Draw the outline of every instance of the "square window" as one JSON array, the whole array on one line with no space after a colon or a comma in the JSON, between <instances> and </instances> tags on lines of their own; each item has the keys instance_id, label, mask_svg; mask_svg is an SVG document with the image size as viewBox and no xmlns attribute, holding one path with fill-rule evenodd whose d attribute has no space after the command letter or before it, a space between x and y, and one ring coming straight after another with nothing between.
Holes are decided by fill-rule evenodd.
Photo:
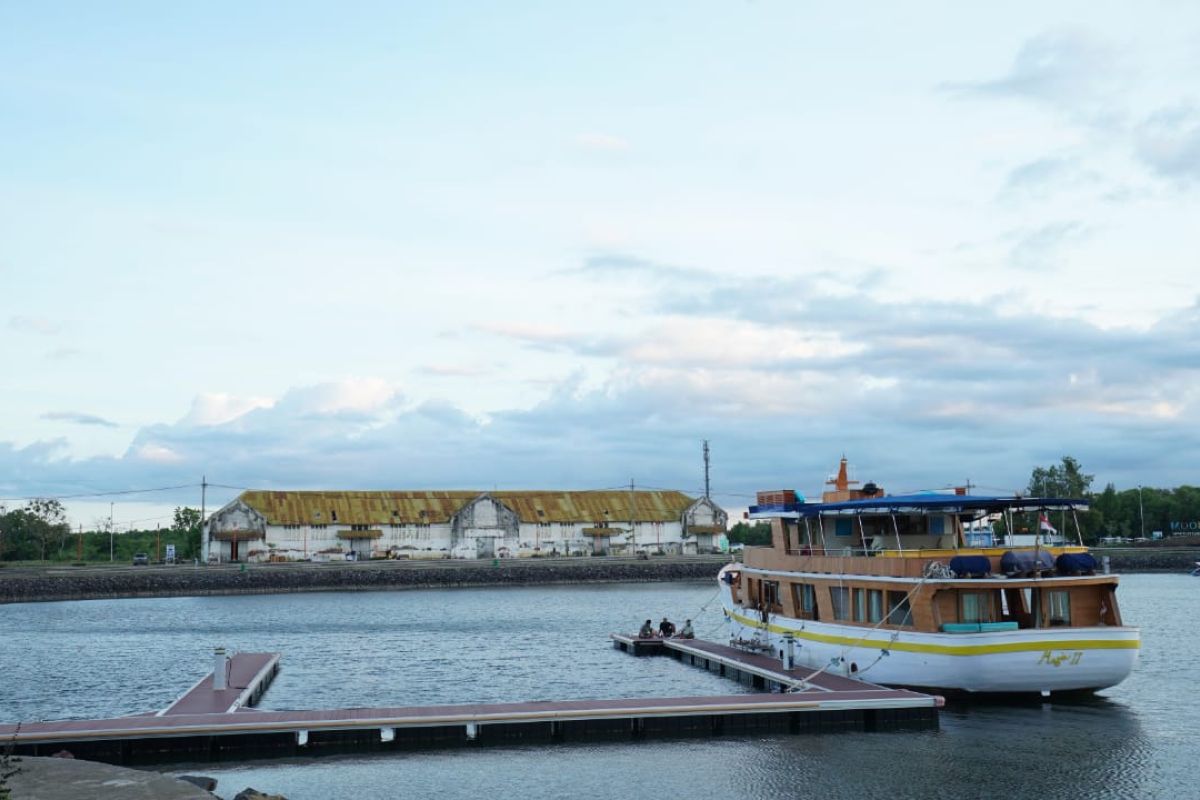
<instances>
[{"instance_id":1,"label":"square window","mask_svg":"<svg viewBox=\"0 0 1200 800\"><path fill-rule=\"evenodd\" d=\"M848 620L850 617L850 589L843 587L831 587L830 591L831 601L834 617L836 620Z\"/></svg>"},{"instance_id":2,"label":"square window","mask_svg":"<svg viewBox=\"0 0 1200 800\"><path fill-rule=\"evenodd\" d=\"M907 593L896 591L888 591L888 624L902 626L912 626L912 613Z\"/></svg>"},{"instance_id":3,"label":"square window","mask_svg":"<svg viewBox=\"0 0 1200 800\"><path fill-rule=\"evenodd\" d=\"M960 621L964 623L984 623L992 621L990 595L982 592L960 592Z\"/></svg>"},{"instance_id":4,"label":"square window","mask_svg":"<svg viewBox=\"0 0 1200 800\"><path fill-rule=\"evenodd\" d=\"M1071 625L1069 591L1046 591L1048 619L1050 626Z\"/></svg>"}]
</instances>

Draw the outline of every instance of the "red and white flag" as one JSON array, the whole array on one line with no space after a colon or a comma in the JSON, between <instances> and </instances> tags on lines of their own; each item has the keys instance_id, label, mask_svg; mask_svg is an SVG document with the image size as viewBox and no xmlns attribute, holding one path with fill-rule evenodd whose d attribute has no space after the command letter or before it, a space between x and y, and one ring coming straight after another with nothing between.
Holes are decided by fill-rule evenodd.
<instances>
[{"instance_id":1,"label":"red and white flag","mask_svg":"<svg viewBox=\"0 0 1200 800\"><path fill-rule=\"evenodd\" d=\"M1057 530L1053 527L1048 519L1047 515L1044 512L1040 514L1039 521L1039 529L1044 532L1048 532L1052 534L1057 534Z\"/></svg>"}]
</instances>

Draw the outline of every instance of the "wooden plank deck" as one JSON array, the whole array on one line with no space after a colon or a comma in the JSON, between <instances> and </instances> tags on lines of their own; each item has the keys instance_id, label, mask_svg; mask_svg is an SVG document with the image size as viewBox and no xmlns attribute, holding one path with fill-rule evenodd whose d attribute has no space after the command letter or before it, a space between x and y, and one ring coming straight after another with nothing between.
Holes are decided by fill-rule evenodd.
<instances>
[{"instance_id":1,"label":"wooden plank deck","mask_svg":"<svg viewBox=\"0 0 1200 800\"><path fill-rule=\"evenodd\" d=\"M280 653L235 653L230 657L228 666L227 689L217 691L213 689L214 674L210 673L195 684L187 692L166 708L158 712L157 716L215 713L231 713L243 707L253 706L269 686L277 670L280 657Z\"/></svg>"},{"instance_id":2,"label":"wooden plank deck","mask_svg":"<svg viewBox=\"0 0 1200 800\"><path fill-rule=\"evenodd\" d=\"M552 742L640 738L648 736L710 736L734 734L819 732L829 730L891 730L936 727L941 698L802 669L784 672L775 659L700 640L658 640L657 650L761 688L780 687L779 692L697 697L625 698L561 701L274 711L250 709L278 668L279 654L236 654L231 660L228 689L214 692L210 673L164 711L116 718L0 724L0 741L10 741L19 754L40 755L66 748L79 757L118 763L305 754L340 748L358 751L533 741ZM630 637L613 636L614 643L629 645Z\"/></svg>"},{"instance_id":3,"label":"wooden plank deck","mask_svg":"<svg viewBox=\"0 0 1200 800\"><path fill-rule=\"evenodd\" d=\"M884 687L859 678L852 678L803 666L786 671L778 658L699 639L660 638L644 639L623 634L610 634L614 643L628 652L643 655L676 653L687 657L689 663L711 669L716 665L725 668L719 670L723 675L728 670L734 678L739 674L758 677L762 680L762 688L772 688L793 693L819 692L876 699L886 697L898 703L898 707L940 706L944 704L944 698L903 689Z\"/></svg>"}]
</instances>

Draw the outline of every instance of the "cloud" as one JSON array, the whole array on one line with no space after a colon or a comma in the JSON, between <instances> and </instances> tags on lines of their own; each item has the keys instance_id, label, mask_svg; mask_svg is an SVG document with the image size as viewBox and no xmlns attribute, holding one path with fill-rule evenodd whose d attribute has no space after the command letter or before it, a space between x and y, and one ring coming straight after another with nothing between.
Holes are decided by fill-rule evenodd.
<instances>
[{"instance_id":1,"label":"cloud","mask_svg":"<svg viewBox=\"0 0 1200 800\"><path fill-rule=\"evenodd\" d=\"M1037 228L1012 234L1008 238L1016 240L1009 253L1009 264L1021 269L1038 270L1056 267L1055 258L1068 243L1079 239L1087 234L1087 228L1080 221L1064 221L1045 224Z\"/></svg>"},{"instance_id":2,"label":"cloud","mask_svg":"<svg viewBox=\"0 0 1200 800\"><path fill-rule=\"evenodd\" d=\"M626 138L606 133L593 132L589 133L581 133L575 137L575 143L581 148L594 151L609 152L622 152L630 149L630 143Z\"/></svg>"},{"instance_id":3,"label":"cloud","mask_svg":"<svg viewBox=\"0 0 1200 800\"><path fill-rule=\"evenodd\" d=\"M1008 173L1002 192L1011 195L1045 196L1053 190L1074 187L1098 182L1100 176L1083 168L1079 160L1073 157L1048 156L1023 163L1015 167Z\"/></svg>"},{"instance_id":4,"label":"cloud","mask_svg":"<svg viewBox=\"0 0 1200 800\"><path fill-rule=\"evenodd\" d=\"M44 317L17 316L9 317L8 324L10 329L18 331L35 333L45 336L54 336L61 332L62 328L60 324Z\"/></svg>"},{"instance_id":5,"label":"cloud","mask_svg":"<svg viewBox=\"0 0 1200 800\"><path fill-rule=\"evenodd\" d=\"M589 277L608 278L614 276L626 276L664 280L712 281L717 278L716 274L706 270L668 265L640 257L622 253L602 253L587 257L582 267L565 271L569 274L581 274Z\"/></svg>"},{"instance_id":6,"label":"cloud","mask_svg":"<svg viewBox=\"0 0 1200 800\"><path fill-rule=\"evenodd\" d=\"M567 351L592 355L612 354L615 346L602 338L593 337L556 326L536 323L510 322L480 323L473 326L477 330L522 343L540 350L551 351Z\"/></svg>"},{"instance_id":7,"label":"cloud","mask_svg":"<svg viewBox=\"0 0 1200 800\"><path fill-rule=\"evenodd\" d=\"M1200 111L1191 104L1161 111L1148 118L1138 129L1136 135L1136 151L1140 160L1159 176L1187 183L1200 179Z\"/></svg>"},{"instance_id":8,"label":"cloud","mask_svg":"<svg viewBox=\"0 0 1200 800\"><path fill-rule=\"evenodd\" d=\"M1080 30L1057 30L1040 34L1025 41L1018 51L1008 72L1000 77L986 80L944 83L941 88L957 96L969 98L1018 98L1045 105L1057 111L1082 118L1092 123L1105 123L1114 120L1110 102L1123 77L1118 65L1120 55L1107 44Z\"/></svg>"},{"instance_id":9,"label":"cloud","mask_svg":"<svg viewBox=\"0 0 1200 800\"><path fill-rule=\"evenodd\" d=\"M176 464L184 460L180 454L168 447L149 443L144 443L130 451L131 458L162 464Z\"/></svg>"},{"instance_id":10,"label":"cloud","mask_svg":"<svg viewBox=\"0 0 1200 800\"><path fill-rule=\"evenodd\" d=\"M198 394L193 400L191 408L182 420L182 424L201 426L219 425L235 419L255 409L272 407L275 401L265 397L239 397L226 393L211 392Z\"/></svg>"},{"instance_id":11,"label":"cloud","mask_svg":"<svg viewBox=\"0 0 1200 800\"><path fill-rule=\"evenodd\" d=\"M95 415L76 412L64 411L62 412L47 412L42 414L41 418L46 420L70 422L81 425L114 428L119 427L117 423L111 421Z\"/></svg>"},{"instance_id":12,"label":"cloud","mask_svg":"<svg viewBox=\"0 0 1200 800\"><path fill-rule=\"evenodd\" d=\"M1072 453L1103 481L1175 485L1192 479L1187 466L1200 444L1200 302L1194 302L1142 329L1104 329L1077 319L1062 319L991 296L972 302L875 298L866 286L838 295L811 290L811 282L779 279L766 294L757 279L747 278L717 287L695 287L682 299L665 286L652 291L658 303L683 307L624 339L607 339L604 378L585 382L574 374L541 391L541 399L525 408L491 409L484 417L468 414L452 398L408 402L388 380L364 378L291 388L274 403L208 402L208 424L197 424L195 416L139 429L121 456L71 460L61 439L20 448L0 442L0 484L7 497L194 483L198 474L230 486L312 488L605 487L628 481L698 491L700 481L699 441L712 440L718 500L736 508L756 489L789 484L811 494L845 451L864 475L898 491L972 481L998 487L1020 487L1033 467ZM583 361L597 358L595 341L550 327L495 326L541 347L548 342Z\"/></svg>"},{"instance_id":13,"label":"cloud","mask_svg":"<svg viewBox=\"0 0 1200 800\"><path fill-rule=\"evenodd\" d=\"M336 415L340 414L365 415L380 413L400 403L403 399L398 387L392 382L376 378L351 378L291 389L279 400L279 405L290 412L306 415Z\"/></svg>"}]
</instances>

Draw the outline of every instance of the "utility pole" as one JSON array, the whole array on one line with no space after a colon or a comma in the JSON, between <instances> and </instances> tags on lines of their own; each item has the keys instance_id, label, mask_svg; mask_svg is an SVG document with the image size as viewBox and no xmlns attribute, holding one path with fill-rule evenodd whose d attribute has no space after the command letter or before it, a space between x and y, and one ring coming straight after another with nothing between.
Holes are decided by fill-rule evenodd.
<instances>
[{"instance_id":1,"label":"utility pole","mask_svg":"<svg viewBox=\"0 0 1200 800\"><path fill-rule=\"evenodd\" d=\"M109 534L110 534L110 563L114 561L113 552L113 537L114 533L113 512L113 502L110 502Z\"/></svg>"},{"instance_id":2,"label":"utility pole","mask_svg":"<svg viewBox=\"0 0 1200 800\"><path fill-rule=\"evenodd\" d=\"M206 489L207 487L206 476L202 475L202 501L200 525L201 544L200 548L201 550L200 557L202 562L208 564L208 538L206 534L205 518L206 512Z\"/></svg>"},{"instance_id":3,"label":"utility pole","mask_svg":"<svg viewBox=\"0 0 1200 800\"><path fill-rule=\"evenodd\" d=\"M79 523L78 527L77 548L77 561L82 562L82 544L83 542L82 537L83 533L82 528L82 523Z\"/></svg>"},{"instance_id":4,"label":"utility pole","mask_svg":"<svg viewBox=\"0 0 1200 800\"><path fill-rule=\"evenodd\" d=\"M1142 485L1138 484L1139 502L1140 537L1145 539L1144 517L1144 513L1142 493Z\"/></svg>"},{"instance_id":5,"label":"utility pole","mask_svg":"<svg viewBox=\"0 0 1200 800\"><path fill-rule=\"evenodd\" d=\"M703 440L704 479L704 495L705 499L710 499L710 453L708 440Z\"/></svg>"},{"instance_id":6,"label":"utility pole","mask_svg":"<svg viewBox=\"0 0 1200 800\"><path fill-rule=\"evenodd\" d=\"M635 497L634 493L635 489L634 479L631 477L629 492L629 536L632 550L636 553L635 513Z\"/></svg>"}]
</instances>

